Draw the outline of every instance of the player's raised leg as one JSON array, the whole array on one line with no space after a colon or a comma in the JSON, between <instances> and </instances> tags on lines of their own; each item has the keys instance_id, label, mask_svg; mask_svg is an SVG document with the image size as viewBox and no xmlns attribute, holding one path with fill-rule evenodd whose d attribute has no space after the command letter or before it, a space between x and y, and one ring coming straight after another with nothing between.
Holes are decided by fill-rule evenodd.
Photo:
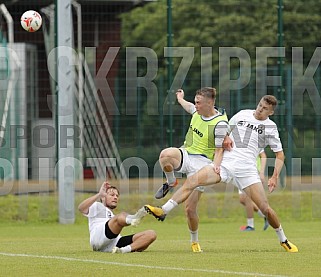
<instances>
[{"instance_id":1,"label":"player's raised leg","mask_svg":"<svg viewBox=\"0 0 321 277\"><path fill-rule=\"evenodd\" d=\"M178 148L170 147L172 148L167 148L161 151L159 158L160 165L166 177L166 181L157 191L155 195L155 199L160 199L166 196L169 191L174 187L178 185L178 182L174 174L174 170L179 168L181 165L182 156L180 151Z\"/></svg>"},{"instance_id":2,"label":"player's raised leg","mask_svg":"<svg viewBox=\"0 0 321 277\"><path fill-rule=\"evenodd\" d=\"M179 204L185 201L190 195L194 190L197 187L201 184L204 186L211 185L218 183L221 179L219 174L215 173L212 165L208 165L199 170L197 173L187 178L183 185L173 194L172 198L167 201L161 208L150 205L146 205L144 206L147 212L153 215L157 220L163 221L168 213Z\"/></svg>"}]
</instances>

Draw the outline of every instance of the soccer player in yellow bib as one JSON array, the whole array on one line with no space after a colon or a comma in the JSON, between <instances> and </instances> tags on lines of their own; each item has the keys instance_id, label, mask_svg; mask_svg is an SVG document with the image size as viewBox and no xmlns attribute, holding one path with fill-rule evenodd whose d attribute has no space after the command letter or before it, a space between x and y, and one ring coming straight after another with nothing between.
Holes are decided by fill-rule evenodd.
<instances>
[{"instance_id":1,"label":"soccer player in yellow bib","mask_svg":"<svg viewBox=\"0 0 321 277\"><path fill-rule=\"evenodd\" d=\"M181 148L172 147L164 149L160 154L159 159L161 167L166 177L166 181L158 190L155 195L155 199L161 199L166 195L171 188L175 187L178 183L173 171L185 174L189 177L205 166L211 164L214 158L216 139L224 137L226 133L226 129L228 125L228 119L224 110L215 107L216 89L211 87L205 87L196 91L195 99L195 104L189 102L184 99L184 90L178 89L176 93L177 99L179 103L186 111L192 115L188 131L185 138L184 144ZM202 252L199 242L198 235L198 230L199 220L197 212L197 205L204 189L200 184L191 194L185 202L185 213L187 217L188 225L190 232L191 246L193 253Z\"/></svg>"}]
</instances>

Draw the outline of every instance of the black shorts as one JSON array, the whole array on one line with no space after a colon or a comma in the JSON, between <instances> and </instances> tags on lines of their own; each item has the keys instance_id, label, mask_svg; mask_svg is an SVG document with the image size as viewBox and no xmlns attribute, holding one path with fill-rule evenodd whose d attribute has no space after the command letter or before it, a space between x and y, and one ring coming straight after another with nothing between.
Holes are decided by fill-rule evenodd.
<instances>
[{"instance_id":1,"label":"black shorts","mask_svg":"<svg viewBox=\"0 0 321 277\"><path fill-rule=\"evenodd\" d=\"M120 248L120 247L124 247L131 244L133 242L133 238L134 234L130 235L129 235L121 237L117 243L117 245L116 246ZM108 223L109 222L106 222L105 227L105 236L109 239L113 239L117 237L118 235L119 234L114 234L110 229Z\"/></svg>"},{"instance_id":2,"label":"black shorts","mask_svg":"<svg viewBox=\"0 0 321 277\"><path fill-rule=\"evenodd\" d=\"M134 234L130 235L129 235L121 237L117 243L117 245L116 246L120 248L123 247L124 247L131 244L133 242L133 238Z\"/></svg>"}]
</instances>

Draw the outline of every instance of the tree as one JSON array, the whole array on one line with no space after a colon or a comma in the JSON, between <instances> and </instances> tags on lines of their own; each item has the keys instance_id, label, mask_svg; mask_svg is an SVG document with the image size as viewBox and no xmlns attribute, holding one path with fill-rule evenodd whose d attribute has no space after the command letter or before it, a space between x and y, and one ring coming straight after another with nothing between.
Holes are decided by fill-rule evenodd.
<instances>
[{"instance_id":1,"label":"tree","mask_svg":"<svg viewBox=\"0 0 321 277\"><path fill-rule=\"evenodd\" d=\"M201 86L201 47L210 47L213 51L203 58L203 72L211 72L211 82L213 86L222 88L218 93L223 95L230 92L224 91L224 86L219 83L219 48L224 47L238 47L246 50L251 60L251 83L241 90L231 94L235 107L231 112L244 106L251 107L256 101L256 93L255 86L256 78L255 74L257 47L278 47L278 0L262 0L245 1L235 0L176 0L172 3L173 27L173 47L193 47L194 51L193 62L184 81L188 100L193 100L195 90ZM158 58L158 71L155 82L159 84L161 80L167 80L167 66L163 48L167 46L167 12L166 1L156 1L137 8L127 13L122 15L122 37L123 47L144 46L154 50ZM299 0L295 1L283 0L283 26L285 53L285 63L283 68L291 67L292 60L292 47L303 47L304 61L306 67L315 50L320 44L319 33L321 21L321 7L318 0ZM294 128L314 129L316 111L306 107L311 107L309 100L305 100L304 107L304 121L302 116L294 116ZM188 120L183 116L177 116L174 121L174 128L176 132L178 141L182 141L184 132L179 130L186 130ZM231 71L237 79L239 72L239 59L231 59ZM268 64L274 75L279 66L277 58L268 58ZM159 117L148 118L148 126L159 126ZM163 89L158 88L163 100L167 96L166 85L163 85ZM174 75L181 62L181 58L174 58ZM276 88L269 88L269 93L279 94ZM319 80L315 83L321 84L320 76L315 76ZM143 69L146 64L139 62ZM296 108L297 103L293 103L293 108ZM164 124L166 128L166 115ZM150 140L145 140L146 144Z\"/></svg>"}]
</instances>

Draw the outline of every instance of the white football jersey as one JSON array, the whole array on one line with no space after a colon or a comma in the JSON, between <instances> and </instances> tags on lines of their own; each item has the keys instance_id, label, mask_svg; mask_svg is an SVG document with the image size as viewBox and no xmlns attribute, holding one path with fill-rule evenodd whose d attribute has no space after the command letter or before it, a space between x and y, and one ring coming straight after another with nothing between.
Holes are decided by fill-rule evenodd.
<instances>
[{"instance_id":1,"label":"white football jersey","mask_svg":"<svg viewBox=\"0 0 321 277\"><path fill-rule=\"evenodd\" d=\"M256 166L257 157L264 148L268 146L275 152L278 152L283 150L276 124L268 118L265 120L257 120L254 116L254 110L242 110L231 118L229 122L231 130L230 137L233 141L233 147L231 151L224 151L222 165L228 168L232 167L237 170L238 169L244 171L244 167L251 166Z\"/></svg>"},{"instance_id":2,"label":"white football jersey","mask_svg":"<svg viewBox=\"0 0 321 277\"><path fill-rule=\"evenodd\" d=\"M100 202L96 202L92 204L89 209L89 213L86 216L88 217L89 231L91 232L94 228L102 223L106 224L105 223L114 216L113 212L108 208L101 203Z\"/></svg>"}]
</instances>

